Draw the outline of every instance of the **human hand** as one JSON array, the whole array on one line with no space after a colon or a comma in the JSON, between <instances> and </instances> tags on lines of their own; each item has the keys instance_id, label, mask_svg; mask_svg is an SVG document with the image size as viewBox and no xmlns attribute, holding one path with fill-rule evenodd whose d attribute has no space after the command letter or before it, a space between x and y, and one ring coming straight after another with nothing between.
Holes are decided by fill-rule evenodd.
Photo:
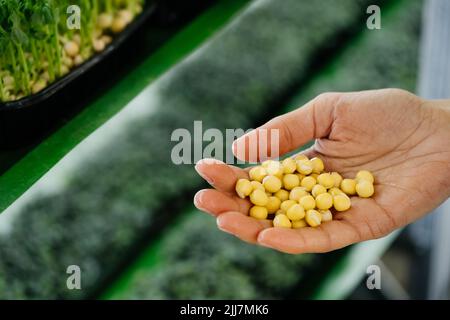
<instances>
[{"instance_id":1,"label":"human hand","mask_svg":"<svg viewBox=\"0 0 450 320\"><path fill-rule=\"evenodd\" d=\"M336 213L331 221L314 228L289 229L272 227L269 220L257 220L247 215L251 205L248 200L238 198L233 189L238 178L248 178L248 171L219 162L200 161L195 168L215 189L200 190L195 196L194 203L199 209L217 216L218 228L248 242L255 243L289 253L326 252L358 242L381 237L421 217L442 203L450 194L450 101L437 101L423 100L405 91L396 89L385 89L348 93L328 93L318 96L303 107L273 119L261 127L240 138L252 142L251 136L259 137L258 129L280 129L280 155L295 150L314 138L315 144L304 152L308 157L318 156L324 161L326 170L339 172L345 177L354 177L357 171L363 169L371 171L375 177L375 194L371 199L352 198L352 207L348 211ZM249 150L241 142L232 146L236 157L242 160L249 160Z\"/></svg>"}]
</instances>

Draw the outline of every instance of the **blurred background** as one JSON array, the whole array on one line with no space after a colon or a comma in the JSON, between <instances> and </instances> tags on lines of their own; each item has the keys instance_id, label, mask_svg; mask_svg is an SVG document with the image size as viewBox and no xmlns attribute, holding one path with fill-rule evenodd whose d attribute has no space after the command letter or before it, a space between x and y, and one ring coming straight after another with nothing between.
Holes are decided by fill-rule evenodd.
<instances>
[{"instance_id":1,"label":"blurred background","mask_svg":"<svg viewBox=\"0 0 450 320\"><path fill-rule=\"evenodd\" d=\"M430 92L432 73L426 63L434 52L423 49L426 21L439 20L426 18L427 7L438 7L439 1L407 0L351 0L333 1L283 0L217 1L181 8L190 12L189 19L177 20L177 12L166 9L164 16L176 22L149 26L141 34L139 51L122 61L131 67L120 71L122 79L119 86L101 86L85 104L99 114L117 94L133 96L131 101L120 102L123 108L79 144L29 190L0 215L0 299L264 299L302 298L311 299L372 299L449 298L448 263L444 249L435 246L443 241L436 228L439 212L414 226L375 241L371 241L326 254L288 255L246 244L217 229L213 218L193 209L192 198L197 190L206 186L191 165L173 165L170 156L174 143L169 139L174 129L183 128L193 131L194 120L203 120L203 128L252 128L277 115L294 109L324 91L351 91L392 87L401 88L433 98L450 92ZM160 76L152 77L154 70L160 68L181 50L191 47L199 32L210 29L208 37ZM82 270L82 290L67 290L66 267L77 264ZM381 30L368 30L366 7L376 3L381 9ZM381 290L369 290L366 285L368 267L375 264L381 268ZM52 132L31 147L20 150L17 162L26 158L27 153L52 139ZM155 60L152 46L141 45L149 42L161 45L163 49ZM136 90L136 78L145 79L148 84ZM14 187L0 184L0 191L5 195ZM11 151L1 151L0 159L10 159ZM14 165L2 166L1 175L6 175ZM44 154L35 164L46 166ZM62 142L54 148L71 150ZM433 47L433 41L429 40L426 48ZM217 20L224 21L218 29Z\"/></svg>"}]
</instances>

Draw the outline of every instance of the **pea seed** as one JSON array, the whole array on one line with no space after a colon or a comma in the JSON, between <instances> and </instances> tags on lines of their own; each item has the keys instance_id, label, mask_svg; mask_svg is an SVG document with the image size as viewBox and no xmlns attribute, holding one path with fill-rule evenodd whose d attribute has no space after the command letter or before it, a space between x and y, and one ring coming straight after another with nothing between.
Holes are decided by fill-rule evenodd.
<instances>
[{"instance_id":1,"label":"pea seed","mask_svg":"<svg viewBox=\"0 0 450 320\"><path fill-rule=\"evenodd\" d=\"M313 177L309 176L307 176L302 180L300 185L305 188L306 191L310 192L314 186L315 184L316 186L316 181Z\"/></svg>"},{"instance_id":2,"label":"pea seed","mask_svg":"<svg viewBox=\"0 0 450 320\"><path fill-rule=\"evenodd\" d=\"M316 206L317 208L322 210L326 210L332 207L333 205L333 197L328 193L322 193L317 196L315 200L316 202Z\"/></svg>"},{"instance_id":3,"label":"pea seed","mask_svg":"<svg viewBox=\"0 0 450 320\"><path fill-rule=\"evenodd\" d=\"M278 209L275 213L275 215L281 214L285 214L285 211L281 209Z\"/></svg>"},{"instance_id":4,"label":"pea seed","mask_svg":"<svg viewBox=\"0 0 450 320\"><path fill-rule=\"evenodd\" d=\"M297 204L295 204L288 209L286 214L288 218L292 221L295 221L303 219L305 217L305 213L304 209L301 205Z\"/></svg>"},{"instance_id":5,"label":"pea seed","mask_svg":"<svg viewBox=\"0 0 450 320\"><path fill-rule=\"evenodd\" d=\"M284 174L291 174L295 172L296 170L296 163L294 159L290 158L287 158L282 161L283 171Z\"/></svg>"},{"instance_id":6,"label":"pea seed","mask_svg":"<svg viewBox=\"0 0 450 320\"><path fill-rule=\"evenodd\" d=\"M266 191L273 193L274 193L280 190L282 185L281 180L275 176L271 175L269 175L264 178L262 183Z\"/></svg>"},{"instance_id":7,"label":"pea seed","mask_svg":"<svg viewBox=\"0 0 450 320\"><path fill-rule=\"evenodd\" d=\"M321 185L328 189L334 186L335 181L333 177L332 177L330 173L321 173L317 178L317 182Z\"/></svg>"},{"instance_id":8,"label":"pea seed","mask_svg":"<svg viewBox=\"0 0 450 320\"><path fill-rule=\"evenodd\" d=\"M296 161L297 171L302 174L307 175L311 173L313 169L313 165L310 160L298 160Z\"/></svg>"},{"instance_id":9,"label":"pea seed","mask_svg":"<svg viewBox=\"0 0 450 320\"><path fill-rule=\"evenodd\" d=\"M316 205L315 199L310 195L306 195L308 196L304 196L299 199L299 204L306 210L314 209Z\"/></svg>"},{"instance_id":10,"label":"pea seed","mask_svg":"<svg viewBox=\"0 0 450 320\"><path fill-rule=\"evenodd\" d=\"M312 173L308 176L314 178L317 182L317 179L319 175L320 174Z\"/></svg>"},{"instance_id":11,"label":"pea seed","mask_svg":"<svg viewBox=\"0 0 450 320\"><path fill-rule=\"evenodd\" d=\"M314 210L308 210L306 213L305 218L306 222L312 227L316 227L320 225L321 223L322 216L321 215L318 211Z\"/></svg>"},{"instance_id":12,"label":"pea seed","mask_svg":"<svg viewBox=\"0 0 450 320\"><path fill-rule=\"evenodd\" d=\"M236 184L235 188L237 193L240 198L245 198L247 195L248 197L253 190L253 188L251 182L247 179L239 179Z\"/></svg>"},{"instance_id":13,"label":"pea seed","mask_svg":"<svg viewBox=\"0 0 450 320\"><path fill-rule=\"evenodd\" d=\"M258 190L253 190L251 194L250 195L250 200L254 205L263 207L267 205L268 201L268 197L265 192L257 189Z\"/></svg>"},{"instance_id":14,"label":"pea seed","mask_svg":"<svg viewBox=\"0 0 450 320\"><path fill-rule=\"evenodd\" d=\"M312 193L313 196L316 197L320 194L328 192L327 191L327 189L323 186L319 184L316 184L313 188L311 193Z\"/></svg>"},{"instance_id":15,"label":"pea seed","mask_svg":"<svg viewBox=\"0 0 450 320\"><path fill-rule=\"evenodd\" d=\"M286 190L291 190L294 188L299 186L300 182L300 181L297 175L293 174L285 174L283 178L283 185Z\"/></svg>"},{"instance_id":16,"label":"pea seed","mask_svg":"<svg viewBox=\"0 0 450 320\"><path fill-rule=\"evenodd\" d=\"M356 181L352 179L343 179L340 187L343 192L348 195L354 195L356 192Z\"/></svg>"},{"instance_id":17,"label":"pea seed","mask_svg":"<svg viewBox=\"0 0 450 320\"><path fill-rule=\"evenodd\" d=\"M339 188L341 183L343 179L341 175L340 174L336 172L332 172L331 175L333 178L335 182L334 185L334 187Z\"/></svg>"},{"instance_id":18,"label":"pea seed","mask_svg":"<svg viewBox=\"0 0 450 320\"><path fill-rule=\"evenodd\" d=\"M274 227L278 227L291 228L292 225L291 222L287 216L283 214L279 214L275 216L273 222Z\"/></svg>"},{"instance_id":19,"label":"pea seed","mask_svg":"<svg viewBox=\"0 0 450 320\"><path fill-rule=\"evenodd\" d=\"M299 201L300 198L304 196L309 195L309 194L304 187L294 187L289 194L289 198L290 200Z\"/></svg>"},{"instance_id":20,"label":"pea seed","mask_svg":"<svg viewBox=\"0 0 450 320\"><path fill-rule=\"evenodd\" d=\"M250 169L249 174L250 179L255 181L262 182L263 178L268 175L266 169L260 166L257 166Z\"/></svg>"},{"instance_id":21,"label":"pea seed","mask_svg":"<svg viewBox=\"0 0 450 320\"><path fill-rule=\"evenodd\" d=\"M296 221L292 221L292 228L297 229L305 227L309 226L308 225L305 219L303 219Z\"/></svg>"},{"instance_id":22,"label":"pea seed","mask_svg":"<svg viewBox=\"0 0 450 320\"><path fill-rule=\"evenodd\" d=\"M351 206L351 202L349 197L347 195L343 194L340 194L333 197L333 202L334 208L338 211L344 211L348 210Z\"/></svg>"},{"instance_id":23,"label":"pea seed","mask_svg":"<svg viewBox=\"0 0 450 320\"><path fill-rule=\"evenodd\" d=\"M324 169L324 164L322 160L323 159L317 158L319 157L315 157L310 160L313 165L313 173L320 174Z\"/></svg>"},{"instance_id":24,"label":"pea seed","mask_svg":"<svg viewBox=\"0 0 450 320\"><path fill-rule=\"evenodd\" d=\"M366 180L372 183L373 185L374 181L374 178L372 174L368 171L366 170L360 170L356 175L356 176L355 180Z\"/></svg>"},{"instance_id":25,"label":"pea seed","mask_svg":"<svg viewBox=\"0 0 450 320\"><path fill-rule=\"evenodd\" d=\"M250 210L250 216L257 219L262 220L266 219L268 215L268 211L267 208L260 206L253 206Z\"/></svg>"},{"instance_id":26,"label":"pea seed","mask_svg":"<svg viewBox=\"0 0 450 320\"><path fill-rule=\"evenodd\" d=\"M272 196L268 198L268 202L266 206L268 213L272 214L273 213L274 213L279 209L281 204L281 200L278 198L274 196Z\"/></svg>"},{"instance_id":27,"label":"pea seed","mask_svg":"<svg viewBox=\"0 0 450 320\"><path fill-rule=\"evenodd\" d=\"M282 202L289 199L289 192L283 189L281 189L275 193L274 196L280 199L281 201Z\"/></svg>"},{"instance_id":28,"label":"pea seed","mask_svg":"<svg viewBox=\"0 0 450 320\"><path fill-rule=\"evenodd\" d=\"M329 193L333 196L339 194L344 194L344 192L340 189L336 187L333 187L329 189L328 192Z\"/></svg>"},{"instance_id":29,"label":"pea seed","mask_svg":"<svg viewBox=\"0 0 450 320\"><path fill-rule=\"evenodd\" d=\"M277 161L272 161L267 165L266 170L268 175L270 175L278 177L280 179L282 178L284 170L283 166Z\"/></svg>"},{"instance_id":30,"label":"pea seed","mask_svg":"<svg viewBox=\"0 0 450 320\"><path fill-rule=\"evenodd\" d=\"M327 222L332 221L333 217L331 211L329 210L319 210L319 211L321 215L321 221L323 222Z\"/></svg>"},{"instance_id":31,"label":"pea seed","mask_svg":"<svg viewBox=\"0 0 450 320\"><path fill-rule=\"evenodd\" d=\"M357 184L356 185L356 191L358 195L359 196L363 198L367 198L372 196L374 193L374 187L372 183L370 181L366 180L359 180Z\"/></svg>"},{"instance_id":32,"label":"pea seed","mask_svg":"<svg viewBox=\"0 0 450 320\"><path fill-rule=\"evenodd\" d=\"M257 190L258 189L265 192L265 189L261 182L255 181L251 181L251 183L253 190Z\"/></svg>"},{"instance_id":33,"label":"pea seed","mask_svg":"<svg viewBox=\"0 0 450 320\"><path fill-rule=\"evenodd\" d=\"M299 154L295 156L294 159L295 161L300 160L309 160L309 159L306 155L300 154Z\"/></svg>"},{"instance_id":34,"label":"pea seed","mask_svg":"<svg viewBox=\"0 0 450 320\"><path fill-rule=\"evenodd\" d=\"M286 200L282 202L280 206L280 209L286 212L287 212L290 207L296 204L297 204L297 202L293 200Z\"/></svg>"}]
</instances>

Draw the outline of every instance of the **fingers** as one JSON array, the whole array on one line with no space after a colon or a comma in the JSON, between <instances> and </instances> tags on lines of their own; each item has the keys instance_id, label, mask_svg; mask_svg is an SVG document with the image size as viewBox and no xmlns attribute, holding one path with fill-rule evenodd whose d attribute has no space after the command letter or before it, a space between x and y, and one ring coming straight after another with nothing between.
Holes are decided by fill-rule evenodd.
<instances>
[{"instance_id":1,"label":"fingers","mask_svg":"<svg viewBox=\"0 0 450 320\"><path fill-rule=\"evenodd\" d=\"M258 235L261 231L272 226L271 222L267 220L257 220L239 212L231 211L229 212L223 213L218 216L217 221L218 228L223 231L231 234L235 236L244 241L251 243L256 243Z\"/></svg>"},{"instance_id":2,"label":"fingers","mask_svg":"<svg viewBox=\"0 0 450 320\"><path fill-rule=\"evenodd\" d=\"M302 107L273 119L262 126L237 139L233 145L233 153L238 159L246 161L253 162L265 160L264 155L268 157L277 157L300 147L312 139L326 137L330 132L334 117L333 115L335 106L341 94L339 93L327 93L319 96L312 100ZM278 131L278 138L276 133Z\"/></svg>"},{"instance_id":3,"label":"fingers","mask_svg":"<svg viewBox=\"0 0 450 320\"><path fill-rule=\"evenodd\" d=\"M359 241L359 234L352 226L342 221L335 220L323 224L316 228L305 227L300 229L270 228L260 232L257 239L258 244L278 250L283 252L292 254L309 253L322 253L338 249Z\"/></svg>"},{"instance_id":4,"label":"fingers","mask_svg":"<svg viewBox=\"0 0 450 320\"><path fill-rule=\"evenodd\" d=\"M217 190L230 193L230 192L234 192L235 188L236 181L241 178L248 178L248 174L245 170L232 166L226 164L220 161L213 159L202 159L196 164L195 168L199 175L203 177L207 182Z\"/></svg>"},{"instance_id":5,"label":"fingers","mask_svg":"<svg viewBox=\"0 0 450 320\"><path fill-rule=\"evenodd\" d=\"M247 215L251 205L250 201L246 199L242 199L236 196L229 195L218 191L213 189L206 189L198 191L194 198L194 203L196 207L200 210L204 211L211 214L215 216L228 211L235 211L240 212Z\"/></svg>"}]
</instances>

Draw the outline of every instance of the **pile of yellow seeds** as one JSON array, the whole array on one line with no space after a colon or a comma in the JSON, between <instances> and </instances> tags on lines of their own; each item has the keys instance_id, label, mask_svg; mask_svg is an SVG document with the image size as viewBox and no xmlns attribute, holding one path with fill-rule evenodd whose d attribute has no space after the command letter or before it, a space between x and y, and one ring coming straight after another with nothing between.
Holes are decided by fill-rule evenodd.
<instances>
[{"instance_id":1,"label":"pile of yellow seeds","mask_svg":"<svg viewBox=\"0 0 450 320\"><path fill-rule=\"evenodd\" d=\"M359 171L354 179L345 179L337 172L324 172L324 162L318 157L310 159L303 155L299 155L294 158L287 158L282 161L268 160L264 162L259 166L253 167L249 172L250 179L238 179L235 189L240 198L248 198L253 205L249 212L250 216L257 219L273 219L274 227L299 228L308 226L315 227L334 218L331 210L340 211L347 211L351 206L350 196L357 195L363 198L371 197L374 193L374 177L368 170Z\"/></svg>"}]
</instances>

